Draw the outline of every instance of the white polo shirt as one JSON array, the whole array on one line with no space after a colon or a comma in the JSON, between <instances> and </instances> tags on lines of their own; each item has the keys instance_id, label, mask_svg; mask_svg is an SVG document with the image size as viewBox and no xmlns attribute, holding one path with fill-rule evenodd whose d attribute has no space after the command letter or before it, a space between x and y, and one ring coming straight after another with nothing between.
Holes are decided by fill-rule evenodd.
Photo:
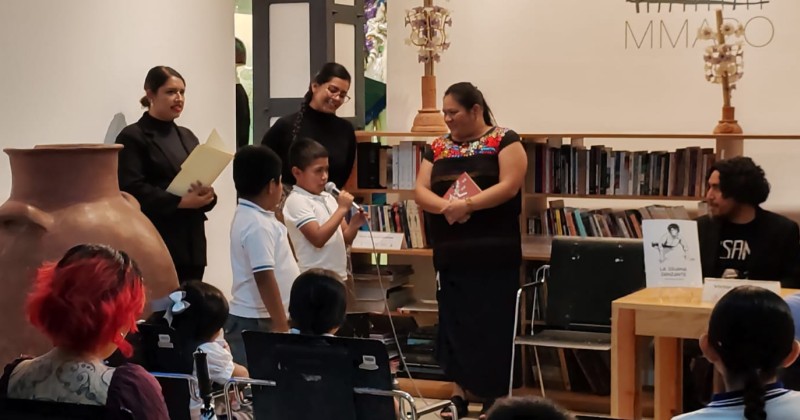
<instances>
[{"instance_id":1,"label":"white polo shirt","mask_svg":"<svg viewBox=\"0 0 800 420\"><path fill-rule=\"evenodd\" d=\"M231 227L230 235L231 249L231 262L233 278L232 295L229 312L236 316L248 318L270 318L269 313L261 298L254 277L254 273L269 270L274 271L284 307L288 311L290 292L293 282L300 273L289 243L286 227L276 219L274 212L265 210L254 203L244 199L239 199Z\"/></svg>"},{"instance_id":2,"label":"white polo shirt","mask_svg":"<svg viewBox=\"0 0 800 420\"><path fill-rule=\"evenodd\" d=\"M705 408L692 412L674 417L673 420L740 420L744 418L744 403L741 391L718 394L714 396L711 403ZM765 409L768 420L795 420L800 418L800 393L782 388L780 383L765 386Z\"/></svg>"},{"instance_id":3,"label":"white polo shirt","mask_svg":"<svg viewBox=\"0 0 800 420\"><path fill-rule=\"evenodd\" d=\"M338 228L322 248L317 248L307 240L299 229L310 222L315 221L321 226L329 220L338 207L337 201L331 194L324 192L318 195L309 192L295 185L286 200L283 208L284 220L297 257L299 267L302 273L312 268L319 268L331 270L338 274L344 282L347 277L347 263L346 248L342 228Z\"/></svg>"}]
</instances>

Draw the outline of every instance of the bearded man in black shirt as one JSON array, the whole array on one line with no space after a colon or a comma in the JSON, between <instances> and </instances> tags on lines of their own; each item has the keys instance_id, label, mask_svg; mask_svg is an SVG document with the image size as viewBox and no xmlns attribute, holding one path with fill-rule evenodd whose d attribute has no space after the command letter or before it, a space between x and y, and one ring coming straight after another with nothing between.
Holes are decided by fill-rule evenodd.
<instances>
[{"instance_id":1,"label":"bearded man in black shirt","mask_svg":"<svg viewBox=\"0 0 800 420\"><path fill-rule=\"evenodd\" d=\"M703 277L780 281L783 288L800 288L800 231L798 224L781 215L763 209L759 206L768 198L770 187L763 170L748 157L735 157L717 162L712 166L707 180L708 186L707 199L709 214L697 219Z\"/></svg>"},{"instance_id":2,"label":"bearded man in black shirt","mask_svg":"<svg viewBox=\"0 0 800 420\"><path fill-rule=\"evenodd\" d=\"M700 217L697 221L703 277L780 281L783 288L800 288L800 231L797 224L785 217L761 208L761 204L767 200L771 188L762 168L747 157L735 157L717 162L712 166L707 179L708 188L706 198L710 214ZM684 369L683 412L701 409L710 399L713 368L703 357L696 340L684 340Z\"/></svg>"}]
</instances>

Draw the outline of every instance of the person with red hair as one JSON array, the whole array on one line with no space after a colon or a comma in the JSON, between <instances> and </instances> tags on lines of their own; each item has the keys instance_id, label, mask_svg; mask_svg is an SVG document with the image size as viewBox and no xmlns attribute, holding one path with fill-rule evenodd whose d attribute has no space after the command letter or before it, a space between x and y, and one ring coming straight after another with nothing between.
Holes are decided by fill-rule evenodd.
<instances>
[{"instance_id":1,"label":"person with red hair","mask_svg":"<svg viewBox=\"0 0 800 420\"><path fill-rule=\"evenodd\" d=\"M49 352L36 358L22 357L7 365L0 381L0 398L43 400L88 405L105 405L108 419L126 418L169 419L167 410L158 381L140 366L128 363L116 368L107 367L103 362L118 348L126 356L131 356L132 347L125 339L127 332L136 331L136 321L144 309L145 295L141 274L135 262L123 252L104 245L84 244L69 249L58 263L44 263L38 271L34 286L27 300L26 311L30 322L53 342L54 348Z\"/></svg>"}]
</instances>

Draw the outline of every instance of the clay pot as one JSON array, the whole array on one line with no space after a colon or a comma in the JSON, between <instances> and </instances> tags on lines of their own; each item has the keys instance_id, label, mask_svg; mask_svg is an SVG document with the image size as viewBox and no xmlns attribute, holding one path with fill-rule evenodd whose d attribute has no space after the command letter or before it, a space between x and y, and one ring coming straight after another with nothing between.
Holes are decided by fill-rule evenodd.
<instances>
[{"instance_id":1,"label":"clay pot","mask_svg":"<svg viewBox=\"0 0 800 420\"><path fill-rule=\"evenodd\" d=\"M24 313L24 304L37 269L43 261L56 261L72 246L82 243L103 243L127 252L140 266L147 289L148 302L167 295L178 286L177 275L168 251L159 234L151 223L139 209L139 204L132 196L119 190L117 172L119 145L55 145L51 146L37 146L33 149L4 149L10 159L12 187L10 197L0 208L0 308L4 309L0 322L0 363L5 363L20 354L40 355L51 347L51 343L28 323Z\"/></svg>"}]
</instances>

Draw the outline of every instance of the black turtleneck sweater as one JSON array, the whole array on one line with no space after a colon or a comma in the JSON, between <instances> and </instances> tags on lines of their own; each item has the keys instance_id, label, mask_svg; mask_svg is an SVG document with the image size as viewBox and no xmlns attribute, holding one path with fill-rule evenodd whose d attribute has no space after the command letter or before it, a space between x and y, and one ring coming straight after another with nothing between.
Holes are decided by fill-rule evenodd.
<instances>
[{"instance_id":1,"label":"black turtleneck sweater","mask_svg":"<svg viewBox=\"0 0 800 420\"><path fill-rule=\"evenodd\" d=\"M310 138L325 146L329 154L329 180L335 183L337 187L342 188L350 176L355 161L356 149L356 141L354 129L350 122L332 114L317 111L307 106L296 138ZM292 133L298 113L294 113L280 118L275 123L267 132L262 140L262 144L272 148L281 158L283 162L283 182L292 185L296 182L292 175L289 160L289 149L293 140Z\"/></svg>"},{"instance_id":2,"label":"black turtleneck sweater","mask_svg":"<svg viewBox=\"0 0 800 420\"><path fill-rule=\"evenodd\" d=\"M119 153L118 177L120 189L134 196L141 206L141 210L151 221L161 235L176 266L197 266L202 267L206 265L206 240L204 226L206 215L216 204L216 198L208 205L199 209L177 208L182 198L165 190L179 172L183 163L194 148L200 144L197 138L188 128L178 126L174 122L158 120L145 112L137 122L126 127L119 133L115 143L125 146Z\"/></svg>"}]
</instances>

